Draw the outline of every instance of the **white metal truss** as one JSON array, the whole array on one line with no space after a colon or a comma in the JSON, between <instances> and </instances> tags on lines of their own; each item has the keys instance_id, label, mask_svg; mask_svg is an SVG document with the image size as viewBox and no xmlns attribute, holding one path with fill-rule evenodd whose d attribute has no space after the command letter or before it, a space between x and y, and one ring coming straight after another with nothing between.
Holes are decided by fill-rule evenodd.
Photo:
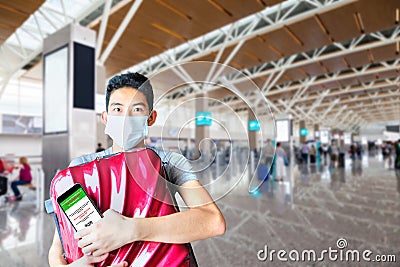
<instances>
[{"instance_id":1,"label":"white metal truss","mask_svg":"<svg viewBox=\"0 0 400 267\"><path fill-rule=\"evenodd\" d=\"M306 1L290 0L273 6L251 15L218 29L189 41L185 43L144 61L130 68L129 71L138 71L149 76L168 67L163 59L168 58L168 62L173 65L191 61L214 52L218 52L226 47L233 46L241 42L244 42L258 36L271 32L284 26L293 23L312 17L318 14L344 6L356 1L354 0L329 0L325 1L311 0ZM216 60L221 56L217 56Z\"/></svg>"},{"instance_id":2,"label":"white metal truss","mask_svg":"<svg viewBox=\"0 0 400 267\"><path fill-rule=\"evenodd\" d=\"M386 36L379 33L373 33L355 38L347 42L348 44L335 43L306 53L306 52L280 59L275 62L270 62L235 73L226 77L232 84L240 83L249 78L253 79L267 76L268 78L261 89L267 97L277 94L285 93L298 90L306 84L313 80L312 85L317 85L325 83L332 80L339 81L346 79L367 75L375 74L386 71L394 70L398 70L400 66L400 59L398 58L392 61L376 63L357 68L352 68L318 76L308 77L302 80L294 81L281 85L275 85L276 80L272 78L287 70L311 64L319 61L336 57L341 57L353 53L378 47L382 47L393 43L400 42L400 27L396 26ZM253 101L255 101L255 105L260 101L257 97L258 91L252 96L252 91L246 95ZM183 90L188 97L191 91L184 88ZM212 87L206 91L211 91L219 87ZM241 102L230 97L230 101ZM333 50L335 52L325 52ZM242 76L245 72L246 77Z\"/></svg>"},{"instance_id":3,"label":"white metal truss","mask_svg":"<svg viewBox=\"0 0 400 267\"><path fill-rule=\"evenodd\" d=\"M135 0L131 7L125 16L114 35L113 36L110 41L103 53L99 59L99 64L103 65L104 63L107 59L117 43L127 27L133 17L139 8L143 1L144 0Z\"/></svg>"},{"instance_id":4,"label":"white metal truss","mask_svg":"<svg viewBox=\"0 0 400 267\"><path fill-rule=\"evenodd\" d=\"M0 98L5 87L10 79L16 75L19 70L29 63L41 53L44 47L42 47L44 38L71 23L78 22L80 21L104 4L105 0L89 1L81 1L86 3L78 13L71 17L65 7L65 0L60 0L61 6L60 4L59 11L46 2L23 23L15 32L15 33L0 46L1 56L7 64L0 64ZM23 41L21 39L21 34L26 35L28 39ZM11 42L15 38L17 42ZM29 24L30 20L34 23Z\"/></svg>"},{"instance_id":5,"label":"white metal truss","mask_svg":"<svg viewBox=\"0 0 400 267\"><path fill-rule=\"evenodd\" d=\"M112 2L112 0L106 0L104 7L102 18L99 30L96 46L96 58L99 58L101 51L103 43L106 30L109 16L110 14Z\"/></svg>"}]
</instances>

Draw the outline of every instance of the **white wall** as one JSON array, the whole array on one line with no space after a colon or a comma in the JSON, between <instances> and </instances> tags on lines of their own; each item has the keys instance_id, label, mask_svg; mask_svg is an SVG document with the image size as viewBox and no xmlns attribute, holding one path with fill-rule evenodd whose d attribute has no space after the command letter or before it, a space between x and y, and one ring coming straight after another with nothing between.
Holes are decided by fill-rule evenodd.
<instances>
[{"instance_id":1,"label":"white wall","mask_svg":"<svg viewBox=\"0 0 400 267\"><path fill-rule=\"evenodd\" d=\"M14 135L0 134L0 157L8 154L12 154L18 157L21 156L29 156L27 157L36 156L42 156L42 140L41 136L25 135Z\"/></svg>"}]
</instances>

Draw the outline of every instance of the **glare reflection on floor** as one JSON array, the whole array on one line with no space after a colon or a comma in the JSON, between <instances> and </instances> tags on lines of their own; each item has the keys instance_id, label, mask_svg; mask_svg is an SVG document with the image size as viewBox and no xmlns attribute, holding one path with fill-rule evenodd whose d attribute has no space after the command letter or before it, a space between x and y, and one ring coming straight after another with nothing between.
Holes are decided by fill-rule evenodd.
<instances>
[{"instance_id":1,"label":"glare reflection on floor","mask_svg":"<svg viewBox=\"0 0 400 267\"><path fill-rule=\"evenodd\" d=\"M387 163L382 158L365 156L362 160L346 160L346 168L331 167L329 163L317 165L297 166L293 169L294 180L293 189L287 179L279 183L272 178L262 184L254 194L248 194L248 172L243 173L242 178L235 176L237 172L243 170L239 164L225 171L223 165L206 170L199 176L203 183L210 182L209 191L220 198L217 202L227 221L227 232L223 236L201 241L193 242L194 251L200 266L294 266L285 262L262 262L257 259L257 252L266 245L275 250L284 249L312 249L319 251L335 245L338 238L345 238L350 249L368 249L377 254L397 254L397 265L388 263L381 266L397 266L400 259L400 171L396 172L388 167ZM19 203L0 204L0 266L47 266L47 253L54 230L52 217L35 211L34 201L26 200ZM296 263L295 266L360 266L360 263L322 262ZM232 186L236 187L225 196L224 191L230 190ZM216 180L217 174L224 174Z\"/></svg>"}]
</instances>

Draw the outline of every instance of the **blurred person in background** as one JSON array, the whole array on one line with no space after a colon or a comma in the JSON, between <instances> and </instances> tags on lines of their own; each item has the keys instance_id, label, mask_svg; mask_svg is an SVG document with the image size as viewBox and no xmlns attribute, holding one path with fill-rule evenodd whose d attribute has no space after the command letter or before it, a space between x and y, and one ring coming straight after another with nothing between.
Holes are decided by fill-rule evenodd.
<instances>
[{"instance_id":1,"label":"blurred person in background","mask_svg":"<svg viewBox=\"0 0 400 267\"><path fill-rule=\"evenodd\" d=\"M303 163L307 164L308 162L309 151L309 147L307 143L305 142L304 142L301 148L301 152Z\"/></svg>"},{"instance_id":2,"label":"blurred person in background","mask_svg":"<svg viewBox=\"0 0 400 267\"><path fill-rule=\"evenodd\" d=\"M104 148L103 148L101 143L98 143L97 146L96 153L99 152L103 151L106 149Z\"/></svg>"},{"instance_id":3,"label":"blurred person in background","mask_svg":"<svg viewBox=\"0 0 400 267\"><path fill-rule=\"evenodd\" d=\"M331 167L336 167L336 162L337 164L339 154L339 150L338 146L337 146L335 141L333 141L331 146L329 148L329 152L331 159Z\"/></svg>"},{"instance_id":4,"label":"blurred person in background","mask_svg":"<svg viewBox=\"0 0 400 267\"><path fill-rule=\"evenodd\" d=\"M14 181L11 183L11 187L14 193L14 197L10 197L9 200L18 200L16 201L22 200L22 195L19 190L18 187L20 185L30 184L32 180L31 169L30 165L28 163L28 159L25 157L20 157L19 161L20 165L16 167L20 169L19 177L18 175L18 180Z\"/></svg>"},{"instance_id":5,"label":"blurred person in background","mask_svg":"<svg viewBox=\"0 0 400 267\"><path fill-rule=\"evenodd\" d=\"M276 154L276 160L275 158L276 166L276 180L282 182L283 182L284 178L286 175L285 161L286 153L284 149L281 146L280 142L277 143Z\"/></svg>"}]
</instances>

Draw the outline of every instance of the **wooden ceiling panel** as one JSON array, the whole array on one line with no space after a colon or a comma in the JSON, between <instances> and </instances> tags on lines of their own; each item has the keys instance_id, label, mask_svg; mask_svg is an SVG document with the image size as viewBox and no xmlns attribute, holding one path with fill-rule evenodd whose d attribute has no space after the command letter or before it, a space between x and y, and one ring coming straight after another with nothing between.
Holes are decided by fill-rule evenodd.
<instances>
[{"instance_id":1,"label":"wooden ceiling panel","mask_svg":"<svg viewBox=\"0 0 400 267\"><path fill-rule=\"evenodd\" d=\"M229 89L223 88L219 88L215 90L212 90L214 91L208 93L207 96L209 98L218 100L230 95L232 95L232 93Z\"/></svg>"},{"instance_id":2,"label":"wooden ceiling panel","mask_svg":"<svg viewBox=\"0 0 400 267\"><path fill-rule=\"evenodd\" d=\"M326 82L322 84L322 88L327 89L331 89L340 88L341 86L336 80L332 80L327 82Z\"/></svg>"},{"instance_id":3,"label":"wooden ceiling panel","mask_svg":"<svg viewBox=\"0 0 400 267\"><path fill-rule=\"evenodd\" d=\"M307 77L307 73L303 70L301 68L299 69L288 69L285 73L290 79L292 81L298 80L302 80L306 78Z\"/></svg>"},{"instance_id":4,"label":"wooden ceiling panel","mask_svg":"<svg viewBox=\"0 0 400 267\"><path fill-rule=\"evenodd\" d=\"M322 22L325 26L328 31L330 35L336 42L340 42L348 40L360 35L361 33L357 27L356 22L353 15L356 11L354 4L351 4L338 9L337 9L324 13L320 14L319 16Z\"/></svg>"},{"instance_id":5,"label":"wooden ceiling panel","mask_svg":"<svg viewBox=\"0 0 400 267\"><path fill-rule=\"evenodd\" d=\"M264 77L259 77L261 78L257 78L253 79L253 81L260 90L262 89L262 87L264 84L266 80L266 78Z\"/></svg>"},{"instance_id":6,"label":"wooden ceiling panel","mask_svg":"<svg viewBox=\"0 0 400 267\"><path fill-rule=\"evenodd\" d=\"M276 85L280 85L290 82L291 80L289 76L285 74L284 74L277 80Z\"/></svg>"},{"instance_id":7,"label":"wooden ceiling panel","mask_svg":"<svg viewBox=\"0 0 400 267\"><path fill-rule=\"evenodd\" d=\"M267 62L274 61L279 59L279 56L273 51L269 48L267 43L265 39L263 37L259 36L248 41L242 46L241 50L244 51L250 51L251 53L255 53L256 51L257 56L261 61L262 62Z\"/></svg>"},{"instance_id":8,"label":"wooden ceiling panel","mask_svg":"<svg viewBox=\"0 0 400 267\"><path fill-rule=\"evenodd\" d=\"M363 51L361 52L353 53L345 56L344 58L344 62L349 64L349 67L358 67L370 64L370 59L368 55L368 51Z\"/></svg>"},{"instance_id":9,"label":"wooden ceiling panel","mask_svg":"<svg viewBox=\"0 0 400 267\"><path fill-rule=\"evenodd\" d=\"M213 52L215 53L208 54L199 58L196 58L195 61L207 61L212 62L214 61L216 56L217 56L217 52Z\"/></svg>"},{"instance_id":10,"label":"wooden ceiling panel","mask_svg":"<svg viewBox=\"0 0 400 267\"><path fill-rule=\"evenodd\" d=\"M349 68L345 65L345 62L340 57L336 57L326 60L325 60L320 63L326 68L324 68L326 72L331 73L342 70Z\"/></svg>"},{"instance_id":11,"label":"wooden ceiling panel","mask_svg":"<svg viewBox=\"0 0 400 267\"><path fill-rule=\"evenodd\" d=\"M11 1L7 0L0 0L0 45L18 28L28 19L30 15L36 11L44 2L44 0L15 0Z\"/></svg>"},{"instance_id":12,"label":"wooden ceiling panel","mask_svg":"<svg viewBox=\"0 0 400 267\"><path fill-rule=\"evenodd\" d=\"M262 8L256 1L252 2L244 0L237 1L223 0L206 1L190 0L183 1L179 0L165 0L163 1L178 9L192 18L193 23L198 23L203 31L199 34L203 34L215 29L221 27L234 21L244 16L249 15L262 9ZM223 10L225 6L229 6L230 10L225 9L228 13L224 12ZM228 2L238 2L238 4L232 5ZM217 8L216 6L222 7L222 9ZM204 19L206 18L213 18L211 19ZM216 4L212 4L212 2ZM231 15L227 14L230 13Z\"/></svg>"},{"instance_id":13,"label":"wooden ceiling panel","mask_svg":"<svg viewBox=\"0 0 400 267\"><path fill-rule=\"evenodd\" d=\"M303 69L311 76L317 76L321 75L325 73L324 69L318 64L316 63L311 63L306 65L305 65L301 68Z\"/></svg>"},{"instance_id":14,"label":"wooden ceiling panel","mask_svg":"<svg viewBox=\"0 0 400 267\"><path fill-rule=\"evenodd\" d=\"M147 12L142 14L144 18L147 23L158 25L162 27L170 30L182 36L187 40L189 40L196 36L201 35L205 33L203 27L199 23L195 23L191 17L182 11L179 6L177 7L168 4L168 2L164 0L158 0L154 1L144 1L143 6L143 10L158 10L162 12Z\"/></svg>"},{"instance_id":15,"label":"wooden ceiling panel","mask_svg":"<svg viewBox=\"0 0 400 267\"><path fill-rule=\"evenodd\" d=\"M286 27L282 29L279 29L272 32L266 34L262 36L266 41L267 47L268 47L276 53L281 57L286 57L293 54L296 54L302 51L302 47L298 40L296 42L296 37L290 34Z\"/></svg>"},{"instance_id":16,"label":"wooden ceiling panel","mask_svg":"<svg viewBox=\"0 0 400 267\"><path fill-rule=\"evenodd\" d=\"M366 83L372 81L376 79L376 76L371 74L369 74L367 75L359 76L358 79L360 82Z\"/></svg>"},{"instance_id":17,"label":"wooden ceiling panel","mask_svg":"<svg viewBox=\"0 0 400 267\"><path fill-rule=\"evenodd\" d=\"M254 53L255 51L248 50L244 50L242 49L234 58L234 62L244 67L244 68L254 66L259 65L263 62L262 61L258 56L258 55Z\"/></svg>"},{"instance_id":18,"label":"wooden ceiling panel","mask_svg":"<svg viewBox=\"0 0 400 267\"><path fill-rule=\"evenodd\" d=\"M322 47L330 42L329 36L325 34L321 27L318 23L315 17L313 17L288 26L288 27L299 39L303 43L302 50L307 51L313 50L317 48Z\"/></svg>"},{"instance_id":19,"label":"wooden ceiling panel","mask_svg":"<svg viewBox=\"0 0 400 267\"><path fill-rule=\"evenodd\" d=\"M209 0L207 1L221 12L220 15L225 15L229 13L230 13L232 18L235 20L237 20L241 18L249 15L258 11L263 8L257 1L258 0L234 0L236 1L228 0ZM263 2L269 5L274 4L272 3L268 3L271 1L265 1ZM284 2L282 1L274 1L277 2ZM225 11L221 10L221 8L225 10Z\"/></svg>"},{"instance_id":20,"label":"wooden ceiling panel","mask_svg":"<svg viewBox=\"0 0 400 267\"><path fill-rule=\"evenodd\" d=\"M380 72L379 71L378 76L380 79L395 78L399 76L399 72L395 70L389 70L391 71L386 71Z\"/></svg>"},{"instance_id":21,"label":"wooden ceiling panel","mask_svg":"<svg viewBox=\"0 0 400 267\"><path fill-rule=\"evenodd\" d=\"M396 45L394 44L389 44L391 45L382 46L371 50L373 56L374 62L381 62L399 58L400 56L398 53L396 55Z\"/></svg>"},{"instance_id":22,"label":"wooden ceiling panel","mask_svg":"<svg viewBox=\"0 0 400 267\"><path fill-rule=\"evenodd\" d=\"M339 81L340 83L343 87L350 86L354 85L359 84L359 80L355 77L351 78L345 79L342 79Z\"/></svg>"},{"instance_id":23,"label":"wooden ceiling panel","mask_svg":"<svg viewBox=\"0 0 400 267\"><path fill-rule=\"evenodd\" d=\"M249 2L243 0L239 1L217 0L204 1L190 0L186 1L170 0L148 0L143 2L138 11L133 18L106 63L118 64L115 59L125 56L125 60L120 63L120 69L127 68L157 54L186 42L197 37L262 9L262 5L258 1ZM124 18L131 5L130 4L110 16L103 46L103 51ZM236 64L239 68L244 65L249 66L256 65L251 60L251 52L249 55L243 54L239 63L235 58L231 63L233 67ZM220 62L226 58L230 49L227 48ZM98 31L99 25L93 28ZM214 18L212 20L204 18Z\"/></svg>"},{"instance_id":24,"label":"wooden ceiling panel","mask_svg":"<svg viewBox=\"0 0 400 267\"><path fill-rule=\"evenodd\" d=\"M396 16L396 9L400 9L400 0L384 0L386 1L378 0L368 0L366 1L360 1L357 3L355 3L356 9L359 14L355 16L360 16L365 32L368 33L389 29L395 26Z\"/></svg>"}]
</instances>

